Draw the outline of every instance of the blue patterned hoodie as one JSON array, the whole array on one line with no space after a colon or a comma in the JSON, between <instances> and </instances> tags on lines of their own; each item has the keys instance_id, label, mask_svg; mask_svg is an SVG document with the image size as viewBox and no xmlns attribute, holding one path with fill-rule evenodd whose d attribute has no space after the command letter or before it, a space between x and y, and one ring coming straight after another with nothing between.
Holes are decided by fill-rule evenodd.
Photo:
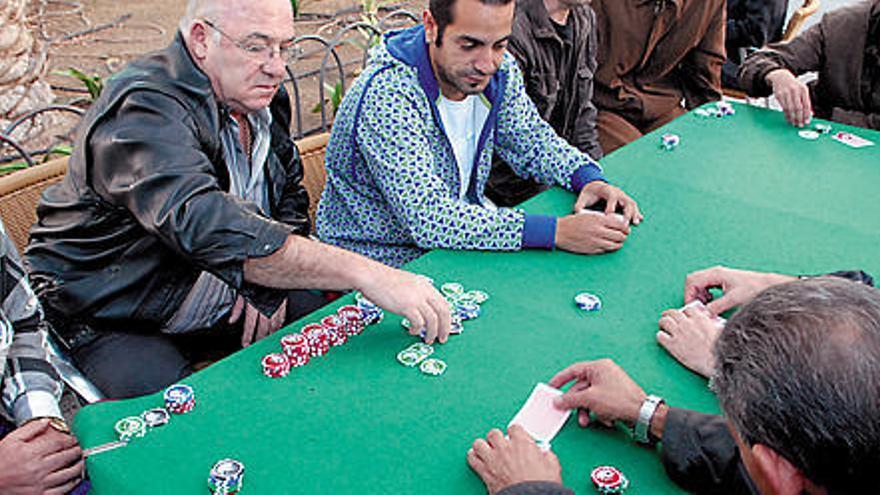
<instances>
[{"instance_id":1,"label":"blue patterned hoodie","mask_svg":"<svg viewBox=\"0 0 880 495\"><path fill-rule=\"evenodd\" d=\"M371 54L370 64L347 93L338 112L326 156L327 180L317 213L317 234L323 241L357 252L393 266L401 266L433 248L513 251L525 248L554 248L556 217L532 215L515 208L496 208L484 198L484 191L494 151L520 175L577 192L587 183L603 179L600 167L587 155L566 143L539 115L525 91L522 76L514 59L508 53L481 97L491 110L481 133L466 198L460 200L460 175L454 152L444 130L436 104L441 93L430 62L423 26L387 34Z\"/></svg>"}]
</instances>

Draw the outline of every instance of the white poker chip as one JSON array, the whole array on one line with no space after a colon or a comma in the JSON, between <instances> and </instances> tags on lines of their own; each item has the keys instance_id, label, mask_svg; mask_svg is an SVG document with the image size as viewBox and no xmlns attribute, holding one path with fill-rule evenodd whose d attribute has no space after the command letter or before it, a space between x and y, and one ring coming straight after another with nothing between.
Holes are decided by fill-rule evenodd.
<instances>
[{"instance_id":1,"label":"white poker chip","mask_svg":"<svg viewBox=\"0 0 880 495\"><path fill-rule=\"evenodd\" d=\"M602 305L599 297L590 293L584 292L576 295L574 299L577 306L582 310L589 312L599 311Z\"/></svg>"},{"instance_id":2,"label":"white poker chip","mask_svg":"<svg viewBox=\"0 0 880 495\"><path fill-rule=\"evenodd\" d=\"M819 132L813 130L805 129L798 132L798 135L802 138L806 140L817 140L820 136Z\"/></svg>"}]
</instances>

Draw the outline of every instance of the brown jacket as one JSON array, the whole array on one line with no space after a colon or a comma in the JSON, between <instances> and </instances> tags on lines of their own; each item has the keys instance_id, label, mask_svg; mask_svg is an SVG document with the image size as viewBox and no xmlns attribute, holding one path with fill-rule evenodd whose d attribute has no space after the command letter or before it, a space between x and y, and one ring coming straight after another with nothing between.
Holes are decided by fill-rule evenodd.
<instances>
[{"instance_id":1,"label":"brown jacket","mask_svg":"<svg viewBox=\"0 0 880 495\"><path fill-rule=\"evenodd\" d=\"M595 16L589 6L572 7L568 22L571 29L572 44L566 50L562 39L553 24L542 0L518 0L508 51L514 56L522 70L527 93L543 119L549 123L557 133L572 145L598 161L603 155L598 139L596 124L597 109L592 102L597 44ZM548 188L532 180L518 177L508 165L496 157L486 190L487 196L499 206L513 206Z\"/></svg>"},{"instance_id":2,"label":"brown jacket","mask_svg":"<svg viewBox=\"0 0 880 495\"><path fill-rule=\"evenodd\" d=\"M818 23L787 44L772 44L750 56L743 64L739 74L740 84L752 96L767 96L772 92L765 79L767 74L776 69L787 69L797 75L818 70L819 78L810 85L811 100L816 116L851 125L876 129L880 129L880 58L880 0L869 0L830 12Z\"/></svg>"},{"instance_id":3,"label":"brown jacket","mask_svg":"<svg viewBox=\"0 0 880 495\"><path fill-rule=\"evenodd\" d=\"M592 4L597 17L599 42L598 69L596 74L594 102L600 111L611 111L636 124L648 123L669 112L684 100L687 109L721 98L720 71L726 58L724 45L726 15L725 0L593 0Z\"/></svg>"}]
</instances>

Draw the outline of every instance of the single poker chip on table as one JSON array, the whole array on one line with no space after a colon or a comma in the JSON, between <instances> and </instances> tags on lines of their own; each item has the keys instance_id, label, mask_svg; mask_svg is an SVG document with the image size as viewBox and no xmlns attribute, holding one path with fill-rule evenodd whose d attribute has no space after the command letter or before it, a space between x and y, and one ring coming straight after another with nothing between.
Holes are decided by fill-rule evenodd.
<instances>
[{"instance_id":1,"label":"single poker chip on table","mask_svg":"<svg viewBox=\"0 0 880 495\"><path fill-rule=\"evenodd\" d=\"M587 312L594 312L600 310L602 306L601 299L593 293L583 292L576 295L574 299L575 303L578 307L580 309Z\"/></svg>"},{"instance_id":2,"label":"single poker chip on table","mask_svg":"<svg viewBox=\"0 0 880 495\"><path fill-rule=\"evenodd\" d=\"M165 408L155 408L142 412L141 417L145 424L149 428L155 428L166 425L170 420L170 414Z\"/></svg>"},{"instance_id":3,"label":"single poker chip on table","mask_svg":"<svg viewBox=\"0 0 880 495\"><path fill-rule=\"evenodd\" d=\"M117 421L114 428L120 441L127 442L136 437L144 437L147 431L147 426L144 420L138 416L133 416L124 418Z\"/></svg>"},{"instance_id":4,"label":"single poker chip on table","mask_svg":"<svg viewBox=\"0 0 880 495\"><path fill-rule=\"evenodd\" d=\"M813 130L809 129L805 129L798 132L799 137L806 140L817 140L820 136L820 132Z\"/></svg>"},{"instance_id":5,"label":"single poker chip on table","mask_svg":"<svg viewBox=\"0 0 880 495\"><path fill-rule=\"evenodd\" d=\"M619 494L624 492L629 486L629 481L620 470L612 466L598 466L591 473L591 480L599 493L604 494Z\"/></svg>"},{"instance_id":6,"label":"single poker chip on table","mask_svg":"<svg viewBox=\"0 0 880 495\"><path fill-rule=\"evenodd\" d=\"M421 372L428 375L437 376L442 375L446 371L447 365L444 361L436 358L428 358L421 362L419 366Z\"/></svg>"},{"instance_id":7,"label":"single poker chip on table","mask_svg":"<svg viewBox=\"0 0 880 495\"><path fill-rule=\"evenodd\" d=\"M404 349L397 354L397 359L399 363L407 367L414 367L427 357L417 352L410 349Z\"/></svg>"},{"instance_id":8,"label":"single poker chip on table","mask_svg":"<svg viewBox=\"0 0 880 495\"><path fill-rule=\"evenodd\" d=\"M216 495L230 495L238 493L243 488L244 464L239 461L232 459L222 459L213 466L209 474L208 481L208 486L212 493Z\"/></svg>"}]
</instances>

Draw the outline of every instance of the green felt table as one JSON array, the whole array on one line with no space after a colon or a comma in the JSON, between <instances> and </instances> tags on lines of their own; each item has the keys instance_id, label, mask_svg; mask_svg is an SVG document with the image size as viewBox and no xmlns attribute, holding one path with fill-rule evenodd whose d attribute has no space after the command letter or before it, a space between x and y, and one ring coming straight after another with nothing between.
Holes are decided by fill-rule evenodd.
<instances>
[{"instance_id":1,"label":"green felt table","mask_svg":"<svg viewBox=\"0 0 880 495\"><path fill-rule=\"evenodd\" d=\"M688 272L716 264L801 274L858 267L878 274L880 147L851 149L825 136L816 141L805 141L775 112L739 106L733 118L704 120L690 113L602 160L608 177L638 199L646 217L620 252L598 257L539 251L504 253L434 251L407 267L441 282L454 281L492 294L479 319L466 323L466 331L435 351L450 366L442 377L430 377L396 363L396 352L414 342L394 315L282 380L263 377L259 358L278 347L283 330L187 379L197 392L197 409L121 449L87 459L95 494L207 493L206 477L214 461L230 456L246 464L245 493L374 493L481 494L484 488L466 464L465 453L473 440L493 427L504 427L536 384L572 362L612 356L648 391L664 396L671 405L718 413L718 406L705 381L682 368L654 342L660 312L682 304L683 279ZM565 482L579 493L592 493L588 472L596 465L613 464L631 478L630 494L679 493L665 475L657 452L634 445L622 431L594 427L582 429L571 419L552 444L562 463ZM75 419L74 430L85 447L113 440L115 420L162 404L160 395L85 407ZM553 189L526 203L527 211L562 215L570 211L574 195ZM602 311L588 315L577 310L572 297L583 290L599 294L603 300ZM662 132L674 132L682 138L679 148L666 152L658 147ZM295 330L351 300L350 296L288 328ZM835 130L848 130L880 143L880 134L834 125Z\"/></svg>"}]
</instances>

